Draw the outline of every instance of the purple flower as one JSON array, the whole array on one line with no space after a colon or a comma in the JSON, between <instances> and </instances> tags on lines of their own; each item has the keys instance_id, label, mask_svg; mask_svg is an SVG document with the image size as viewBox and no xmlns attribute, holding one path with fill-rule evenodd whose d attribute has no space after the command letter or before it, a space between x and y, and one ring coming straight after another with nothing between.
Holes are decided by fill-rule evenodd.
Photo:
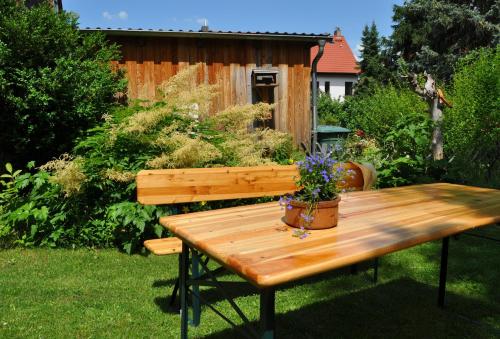
<instances>
[{"instance_id":1,"label":"purple flower","mask_svg":"<svg viewBox=\"0 0 500 339\"><path fill-rule=\"evenodd\" d=\"M311 216L304 213L301 213L300 215L303 220L307 223L311 223L314 219L315 218ZM302 226L301 228L303 228Z\"/></svg>"},{"instance_id":2,"label":"purple flower","mask_svg":"<svg viewBox=\"0 0 500 339\"><path fill-rule=\"evenodd\" d=\"M317 189L314 189L311 193L313 197L317 197L319 194L321 190L320 188L315 188Z\"/></svg>"},{"instance_id":3,"label":"purple flower","mask_svg":"<svg viewBox=\"0 0 500 339\"><path fill-rule=\"evenodd\" d=\"M294 208L293 207L291 204L287 204L286 208L288 209L286 210L290 210Z\"/></svg>"}]
</instances>

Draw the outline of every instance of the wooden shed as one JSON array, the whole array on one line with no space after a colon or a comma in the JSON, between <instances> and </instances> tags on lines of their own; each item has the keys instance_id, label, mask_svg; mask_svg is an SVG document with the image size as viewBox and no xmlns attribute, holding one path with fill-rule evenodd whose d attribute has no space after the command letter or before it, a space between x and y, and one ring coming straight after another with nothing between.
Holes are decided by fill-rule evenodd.
<instances>
[{"instance_id":1,"label":"wooden shed","mask_svg":"<svg viewBox=\"0 0 500 339\"><path fill-rule=\"evenodd\" d=\"M211 113L220 111L231 105L261 102L276 103L272 121L267 122L270 127L290 133L297 144L301 142L309 143L311 132L311 120L310 93L311 71L310 48L322 40L332 41L328 34L313 34L209 31L206 26L199 31L181 31L114 29L83 29L83 31L101 31L112 41L121 45L122 59L117 61L120 67L125 68L128 79L128 98L153 99L158 85L177 73L179 69L188 65L200 64L197 81L219 85L220 93L214 100L211 109Z\"/></svg>"}]
</instances>

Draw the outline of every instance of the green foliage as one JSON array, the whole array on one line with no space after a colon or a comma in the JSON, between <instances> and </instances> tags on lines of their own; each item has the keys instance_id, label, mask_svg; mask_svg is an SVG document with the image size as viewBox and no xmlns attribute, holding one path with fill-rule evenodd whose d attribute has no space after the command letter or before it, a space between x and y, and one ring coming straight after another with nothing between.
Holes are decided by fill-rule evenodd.
<instances>
[{"instance_id":1,"label":"green foliage","mask_svg":"<svg viewBox=\"0 0 500 339\"><path fill-rule=\"evenodd\" d=\"M365 25L362 33L361 44L362 47L361 52L361 59L360 64L361 70L366 76L377 77L380 73L381 60L380 57L380 40L378 31L374 21L371 26Z\"/></svg>"},{"instance_id":2,"label":"green foliage","mask_svg":"<svg viewBox=\"0 0 500 339\"><path fill-rule=\"evenodd\" d=\"M453 81L453 91L451 99L453 107L445 111L444 133L445 143L445 155L449 158L448 171L449 177L457 181L500 187L500 50L500 46L495 49L481 49L473 52L461 59L457 66Z\"/></svg>"},{"instance_id":3,"label":"green foliage","mask_svg":"<svg viewBox=\"0 0 500 339\"><path fill-rule=\"evenodd\" d=\"M367 139L366 145L361 145L359 140L350 146L357 147L362 147L364 154L359 155L374 163L379 173L379 184L383 187L414 183L419 180L421 176L425 174L426 163L429 152L431 126L426 103L410 90L404 89L397 89L388 85L388 87L375 87L373 95L353 97L345 102L345 111L341 118L344 125L353 130L360 130L361 134L366 135L361 139Z\"/></svg>"},{"instance_id":4,"label":"green foliage","mask_svg":"<svg viewBox=\"0 0 500 339\"><path fill-rule=\"evenodd\" d=\"M119 58L118 47L108 43L102 34L86 34L78 32L76 18L73 14L64 12L56 14L47 4L41 5L28 9L12 0L0 0L0 119L5 127L0 132L0 162L10 161L18 166L30 160L42 162L69 150L74 144L74 139L91 126L96 125L102 116L115 102L114 94L123 90L125 85L121 72L113 72L110 61Z\"/></svg>"},{"instance_id":5,"label":"green foliage","mask_svg":"<svg viewBox=\"0 0 500 339\"><path fill-rule=\"evenodd\" d=\"M410 0L399 6L394 6L394 12L393 21L395 22L394 31L391 38L391 48L394 56L401 55L409 64L411 71L416 72L426 71L435 75L439 79L447 81L451 78L455 62L471 50L484 46L494 46L498 43L500 35L500 27L499 23L500 13L499 1L493 0Z\"/></svg>"},{"instance_id":6,"label":"green foliage","mask_svg":"<svg viewBox=\"0 0 500 339\"><path fill-rule=\"evenodd\" d=\"M87 135L79 139L72 155L66 154L41 166L35 174L9 171L6 176L6 189L1 191L2 207L0 215L1 234L5 234L3 241L8 245L64 247L78 246L101 247L117 246L129 253L134 252L141 248L143 240L166 235L166 231L158 224L159 216L176 213L211 209L211 204L202 203L180 206L143 206L136 202L135 175L140 169L155 168L206 167L232 165L247 166L261 164L288 163L294 150L290 136L277 131L265 129L247 130L253 120L267 117L272 106L263 104L231 107L213 117L207 117L203 109L211 99L215 88L207 85L190 86L191 78L197 71L193 68L188 68L169 80L163 89L170 94L164 101L144 107L136 106L120 108L105 116L105 122L87 131Z\"/></svg>"},{"instance_id":7,"label":"green foliage","mask_svg":"<svg viewBox=\"0 0 500 339\"><path fill-rule=\"evenodd\" d=\"M329 94L324 93L320 93L318 100L318 110L319 124L324 125L339 125L339 117L342 113L343 109L343 103L338 100L332 99Z\"/></svg>"},{"instance_id":8,"label":"green foliage","mask_svg":"<svg viewBox=\"0 0 500 339\"><path fill-rule=\"evenodd\" d=\"M363 130L366 134L375 138L379 141L383 140L387 134L397 126L397 122L410 117L415 117L422 118L428 116L426 103L410 90L404 89L399 89L390 86L384 87L379 86L374 91L373 95L365 97L352 98L346 102L346 112L343 118L347 127L354 130L359 129Z\"/></svg>"},{"instance_id":9,"label":"green foliage","mask_svg":"<svg viewBox=\"0 0 500 339\"><path fill-rule=\"evenodd\" d=\"M355 95L371 95L376 88L382 84L394 84L399 83L400 80L395 75L397 69L391 64L391 60L388 56L387 42L384 38L380 38L377 28L374 21L371 26L365 25L362 35L362 45L360 66L361 70L360 78L355 89Z\"/></svg>"}]
</instances>

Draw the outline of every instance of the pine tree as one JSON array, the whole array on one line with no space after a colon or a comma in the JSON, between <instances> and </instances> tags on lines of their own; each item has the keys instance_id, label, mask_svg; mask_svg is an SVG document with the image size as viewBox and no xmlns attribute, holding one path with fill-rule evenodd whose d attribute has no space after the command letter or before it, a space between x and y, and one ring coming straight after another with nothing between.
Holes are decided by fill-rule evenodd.
<instances>
[{"instance_id":1,"label":"pine tree","mask_svg":"<svg viewBox=\"0 0 500 339\"><path fill-rule=\"evenodd\" d=\"M382 62L380 52L380 40L378 31L374 21L369 28L368 25L365 25L362 35L362 43L361 60L360 65L363 76L379 79L382 66Z\"/></svg>"},{"instance_id":2,"label":"pine tree","mask_svg":"<svg viewBox=\"0 0 500 339\"><path fill-rule=\"evenodd\" d=\"M394 6L394 31L391 37L392 50L393 56L401 56L408 64L412 72L421 72L426 71L436 76L438 80L448 81L453 73L453 68L457 60L474 49L481 47L489 47L497 45L500 40L500 0L410 0L399 6Z\"/></svg>"},{"instance_id":3,"label":"pine tree","mask_svg":"<svg viewBox=\"0 0 500 339\"><path fill-rule=\"evenodd\" d=\"M370 27L366 24L362 33L362 47L360 64L361 72L360 79L356 87L356 95L362 95L372 93L373 88L380 84L384 84L389 82L388 70L386 68L384 64L381 52L381 40L375 23L373 22Z\"/></svg>"}]
</instances>

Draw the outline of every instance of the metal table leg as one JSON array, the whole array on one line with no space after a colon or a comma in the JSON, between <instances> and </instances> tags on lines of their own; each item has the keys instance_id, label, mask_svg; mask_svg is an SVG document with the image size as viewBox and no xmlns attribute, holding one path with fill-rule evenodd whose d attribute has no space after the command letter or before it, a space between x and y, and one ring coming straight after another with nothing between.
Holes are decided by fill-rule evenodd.
<instances>
[{"instance_id":1,"label":"metal table leg","mask_svg":"<svg viewBox=\"0 0 500 339\"><path fill-rule=\"evenodd\" d=\"M272 288L269 288L261 290L260 295L260 324L262 336L260 337L263 339L273 339L275 336L275 290Z\"/></svg>"},{"instance_id":2,"label":"metal table leg","mask_svg":"<svg viewBox=\"0 0 500 339\"><path fill-rule=\"evenodd\" d=\"M169 308L173 310L175 306L175 300L176 300L179 288L179 278L181 270L181 254L179 254L178 257L178 275L177 277L173 288L171 294L169 301ZM178 311L181 309L177 308L176 311Z\"/></svg>"},{"instance_id":3,"label":"metal table leg","mask_svg":"<svg viewBox=\"0 0 500 339\"><path fill-rule=\"evenodd\" d=\"M438 307L444 307L445 293L446 289L447 269L448 258L449 236L442 239L441 259L440 268L440 275L438 295Z\"/></svg>"},{"instance_id":4,"label":"metal table leg","mask_svg":"<svg viewBox=\"0 0 500 339\"><path fill-rule=\"evenodd\" d=\"M201 308L200 301L198 297L200 293L199 290L199 284L193 284L191 288L192 288L192 310L193 314L191 322L190 322L192 326L197 326L200 324L201 312ZM192 255L191 264L191 273L192 279L197 279L200 275L200 270L199 255Z\"/></svg>"},{"instance_id":5,"label":"metal table leg","mask_svg":"<svg viewBox=\"0 0 500 339\"><path fill-rule=\"evenodd\" d=\"M179 281L180 285L180 295L181 317L181 339L187 339L188 333L188 286L187 282L189 277L189 248L183 241L182 248L180 271Z\"/></svg>"}]
</instances>

